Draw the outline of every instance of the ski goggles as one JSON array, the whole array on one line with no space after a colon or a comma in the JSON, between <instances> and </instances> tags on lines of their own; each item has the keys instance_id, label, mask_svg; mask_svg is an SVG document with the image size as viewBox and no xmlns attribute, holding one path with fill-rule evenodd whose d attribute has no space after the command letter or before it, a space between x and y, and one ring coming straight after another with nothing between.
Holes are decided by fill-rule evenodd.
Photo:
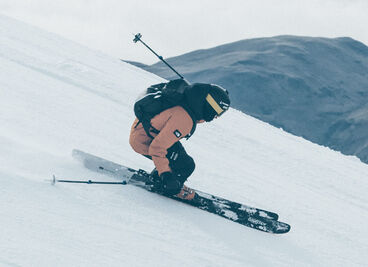
<instances>
[{"instance_id":1,"label":"ski goggles","mask_svg":"<svg viewBox=\"0 0 368 267\"><path fill-rule=\"evenodd\" d=\"M212 94L208 94L206 98L206 100L216 112L217 114L217 116L221 116L227 109L223 109L215 100L211 95Z\"/></svg>"}]
</instances>

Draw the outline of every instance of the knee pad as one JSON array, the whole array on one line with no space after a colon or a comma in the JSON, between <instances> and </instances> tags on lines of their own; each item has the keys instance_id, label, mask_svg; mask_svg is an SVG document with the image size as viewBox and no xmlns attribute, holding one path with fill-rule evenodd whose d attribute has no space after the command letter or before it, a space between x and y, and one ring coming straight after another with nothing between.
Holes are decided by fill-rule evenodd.
<instances>
[{"instance_id":1,"label":"knee pad","mask_svg":"<svg viewBox=\"0 0 368 267\"><path fill-rule=\"evenodd\" d=\"M188 156L184 158L177 162L173 168L173 171L177 177L178 180L183 184L194 171L195 167L195 163L192 157Z\"/></svg>"},{"instance_id":2,"label":"knee pad","mask_svg":"<svg viewBox=\"0 0 368 267\"><path fill-rule=\"evenodd\" d=\"M180 182L184 183L187 179L193 172L195 168L195 163L192 157L187 154L184 148L180 142L176 142L173 146L168 149L167 157L169 161L169 165L173 172L178 178Z\"/></svg>"},{"instance_id":3,"label":"knee pad","mask_svg":"<svg viewBox=\"0 0 368 267\"><path fill-rule=\"evenodd\" d=\"M187 154L186 164L185 162L186 169L185 167L185 172L188 178L194 171L195 169L195 163L193 159L193 158L188 155Z\"/></svg>"}]
</instances>

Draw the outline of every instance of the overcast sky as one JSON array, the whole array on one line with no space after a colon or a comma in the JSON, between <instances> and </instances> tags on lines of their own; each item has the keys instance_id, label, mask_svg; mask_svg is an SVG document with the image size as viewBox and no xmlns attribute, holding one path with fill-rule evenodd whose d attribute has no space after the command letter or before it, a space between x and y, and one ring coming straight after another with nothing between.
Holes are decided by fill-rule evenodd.
<instances>
[{"instance_id":1,"label":"overcast sky","mask_svg":"<svg viewBox=\"0 0 368 267\"><path fill-rule=\"evenodd\" d=\"M142 32L143 40L165 58L175 56L198 49L207 48L243 39L272 36L284 34L331 37L348 36L360 41L368 45L368 1L363 0L209 0L60 0L0 0L0 13L35 25L116 57L151 64L158 60L143 45L132 43L133 33Z\"/></svg>"}]
</instances>

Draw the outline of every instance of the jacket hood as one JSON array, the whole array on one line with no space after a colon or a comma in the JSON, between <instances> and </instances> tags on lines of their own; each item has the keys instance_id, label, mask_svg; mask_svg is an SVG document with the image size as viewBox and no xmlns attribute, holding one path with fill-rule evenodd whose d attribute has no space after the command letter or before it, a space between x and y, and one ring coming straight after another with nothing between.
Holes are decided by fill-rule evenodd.
<instances>
[{"instance_id":1,"label":"jacket hood","mask_svg":"<svg viewBox=\"0 0 368 267\"><path fill-rule=\"evenodd\" d=\"M208 84L197 83L190 85L190 86L185 92L185 103L186 107L191 114L192 117L193 115L196 121L202 120L205 120L206 116L206 97L210 91L211 85Z\"/></svg>"}]
</instances>

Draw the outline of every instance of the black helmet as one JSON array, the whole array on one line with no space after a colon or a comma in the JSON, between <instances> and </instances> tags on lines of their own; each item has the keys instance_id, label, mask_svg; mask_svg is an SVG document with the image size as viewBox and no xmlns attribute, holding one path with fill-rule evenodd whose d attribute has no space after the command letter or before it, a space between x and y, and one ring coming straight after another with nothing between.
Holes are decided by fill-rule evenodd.
<instances>
[{"instance_id":1,"label":"black helmet","mask_svg":"<svg viewBox=\"0 0 368 267\"><path fill-rule=\"evenodd\" d=\"M209 91L206 97L205 114L205 121L209 121L213 120L216 116L221 116L224 112L228 110L230 106L230 102L229 95L228 91L220 86L219 85L211 84L210 87Z\"/></svg>"}]
</instances>

